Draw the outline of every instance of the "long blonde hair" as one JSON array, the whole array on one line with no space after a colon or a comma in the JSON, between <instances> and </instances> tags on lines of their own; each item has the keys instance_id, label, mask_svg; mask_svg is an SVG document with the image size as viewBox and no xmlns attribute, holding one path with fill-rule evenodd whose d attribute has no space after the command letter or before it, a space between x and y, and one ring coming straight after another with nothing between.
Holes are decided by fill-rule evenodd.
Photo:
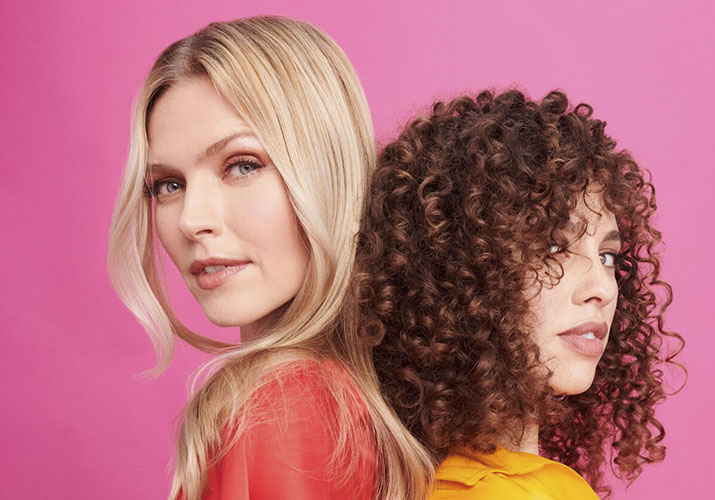
<instances>
[{"instance_id":1,"label":"long blonde hair","mask_svg":"<svg viewBox=\"0 0 715 500\"><path fill-rule=\"evenodd\" d=\"M371 418L378 454L379 470L377 488L379 498L420 498L426 496L432 465L430 457L400 423L380 395L368 346L359 339L355 304L350 289L358 227L368 181L375 164L374 136L368 106L356 74L341 49L325 34L305 22L270 16L213 24L171 45L158 57L135 104L129 157L112 222L108 263L111 278L118 294L149 334L158 353L157 374L165 369L173 353L174 334L199 349L217 354L207 366L208 380L189 400L181 429L171 498L199 499L205 485L208 467L232 444L221 440L222 432L229 425L237 437L247 427L247 402L261 384L265 374L291 359L306 358L338 360L352 378ZM255 341L241 346L221 343L194 333L179 321L168 300L162 273L156 263L151 200L143 194L148 149L147 122L154 102L179 81L205 76L254 131L281 174L297 218L303 230L310 257L304 283L277 321ZM341 405L336 454L357 435L346 405ZM345 393L331 385L336 401L347 403Z\"/></svg>"}]
</instances>

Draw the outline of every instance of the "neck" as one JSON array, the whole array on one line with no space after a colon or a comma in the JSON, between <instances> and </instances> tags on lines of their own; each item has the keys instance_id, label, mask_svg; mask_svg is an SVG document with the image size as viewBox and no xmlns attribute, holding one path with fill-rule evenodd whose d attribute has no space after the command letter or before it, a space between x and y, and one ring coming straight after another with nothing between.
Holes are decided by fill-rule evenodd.
<instances>
[{"instance_id":1,"label":"neck","mask_svg":"<svg viewBox=\"0 0 715 500\"><path fill-rule=\"evenodd\" d=\"M240 335L241 343L243 344L257 340L262 336L265 329L266 322L265 317L246 325L240 326Z\"/></svg>"},{"instance_id":2,"label":"neck","mask_svg":"<svg viewBox=\"0 0 715 500\"><path fill-rule=\"evenodd\" d=\"M539 432L539 428L538 424L527 424L525 427L524 434L520 444L520 451L526 452L538 455L539 453L538 438Z\"/></svg>"},{"instance_id":3,"label":"neck","mask_svg":"<svg viewBox=\"0 0 715 500\"><path fill-rule=\"evenodd\" d=\"M523 433L520 437L520 441L516 441L512 439L505 439L499 443L501 446L512 451L524 452L538 455L539 451L538 440L539 428L538 424L525 424Z\"/></svg>"},{"instance_id":4,"label":"neck","mask_svg":"<svg viewBox=\"0 0 715 500\"><path fill-rule=\"evenodd\" d=\"M267 315L258 319L251 323L246 325L240 326L240 333L241 343L251 342L257 340L265 334L266 330L270 329L275 319L271 315Z\"/></svg>"},{"instance_id":5,"label":"neck","mask_svg":"<svg viewBox=\"0 0 715 500\"><path fill-rule=\"evenodd\" d=\"M266 315L246 325L240 326L240 333L241 343L257 340L271 330L280 320L287 307L291 302L289 301Z\"/></svg>"},{"instance_id":6,"label":"neck","mask_svg":"<svg viewBox=\"0 0 715 500\"><path fill-rule=\"evenodd\" d=\"M250 341L255 340L256 334L255 328L252 328L252 325L240 326L240 335L241 343L244 344Z\"/></svg>"}]
</instances>

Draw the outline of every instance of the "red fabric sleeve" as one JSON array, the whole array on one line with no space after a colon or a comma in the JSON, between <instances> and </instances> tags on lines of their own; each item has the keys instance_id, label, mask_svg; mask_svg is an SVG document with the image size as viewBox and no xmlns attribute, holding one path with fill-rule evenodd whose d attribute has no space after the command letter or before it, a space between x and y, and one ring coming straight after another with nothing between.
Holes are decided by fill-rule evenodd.
<instances>
[{"instance_id":1,"label":"red fabric sleeve","mask_svg":"<svg viewBox=\"0 0 715 500\"><path fill-rule=\"evenodd\" d=\"M257 406L257 421L240 438L224 457L210 470L203 500L277 500L281 499L304 500L374 500L375 466L375 450L368 428L363 429L366 439L348 446L357 446L360 458L356 471L340 485L339 481L344 475L344 470L330 469L329 464L335 445L335 416L339 408L327 389L324 377L325 363L305 363L281 375L261 389ZM349 409L358 424L367 427L364 406ZM347 377L330 364L329 370L349 384Z\"/></svg>"}]
</instances>

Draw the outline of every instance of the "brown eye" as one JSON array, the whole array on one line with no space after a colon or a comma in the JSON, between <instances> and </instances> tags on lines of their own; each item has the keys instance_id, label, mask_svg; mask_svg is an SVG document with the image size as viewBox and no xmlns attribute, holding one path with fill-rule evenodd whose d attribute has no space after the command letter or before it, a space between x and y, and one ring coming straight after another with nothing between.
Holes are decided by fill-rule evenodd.
<instances>
[{"instance_id":1,"label":"brown eye","mask_svg":"<svg viewBox=\"0 0 715 500\"><path fill-rule=\"evenodd\" d=\"M611 252L608 252L600 254L600 259L602 264L606 267L615 267L616 265L617 256L615 253Z\"/></svg>"}]
</instances>

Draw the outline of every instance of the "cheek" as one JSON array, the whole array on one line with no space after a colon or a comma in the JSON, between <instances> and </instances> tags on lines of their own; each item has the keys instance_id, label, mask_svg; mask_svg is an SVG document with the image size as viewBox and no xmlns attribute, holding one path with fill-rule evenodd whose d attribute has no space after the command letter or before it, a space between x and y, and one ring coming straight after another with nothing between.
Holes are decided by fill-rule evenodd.
<instances>
[{"instance_id":1,"label":"cheek","mask_svg":"<svg viewBox=\"0 0 715 500\"><path fill-rule=\"evenodd\" d=\"M618 303L618 291L616 291L616 299L609 303L606 311L607 317L606 319L610 327L611 324L612 326L613 318L614 318Z\"/></svg>"},{"instance_id":2,"label":"cheek","mask_svg":"<svg viewBox=\"0 0 715 500\"><path fill-rule=\"evenodd\" d=\"M530 308L531 318L533 322L533 338L537 345L542 351L542 356L548 357L550 350L554 348L555 334L563 324L563 311L567 310L567 304L569 297L567 288L562 281L558 285L551 287L543 286L541 290L530 302Z\"/></svg>"},{"instance_id":3,"label":"cheek","mask_svg":"<svg viewBox=\"0 0 715 500\"><path fill-rule=\"evenodd\" d=\"M179 250L180 238L176 217L170 208L154 208L153 220L155 231L163 248L174 262L175 261Z\"/></svg>"},{"instance_id":4,"label":"cheek","mask_svg":"<svg viewBox=\"0 0 715 500\"><path fill-rule=\"evenodd\" d=\"M545 332L549 326L553 324L557 308L559 291L557 287L551 287L543 286L540 291L534 292L534 296L530 301L530 310L533 319L536 332Z\"/></svg>"},{"instance_id":5,"label":"cheek","mask_svg":"<svg viewBox=\"0 0 715 500\"><path fill-rule=\"evenodd\" d=\"M302 264L307 257L307 252L299 235L299 228L296 221L293 210L282 182L277 177L274 182L268 182L262 189L256 190L248 197L243 197L239 202L237 197L232 210L232 220L231 224L237 234L241 235L243 240L249 243L251 249L257 253L251 257L266 265L263 272L282 272L297 265Z\"/></svg>"}]
</instances>

